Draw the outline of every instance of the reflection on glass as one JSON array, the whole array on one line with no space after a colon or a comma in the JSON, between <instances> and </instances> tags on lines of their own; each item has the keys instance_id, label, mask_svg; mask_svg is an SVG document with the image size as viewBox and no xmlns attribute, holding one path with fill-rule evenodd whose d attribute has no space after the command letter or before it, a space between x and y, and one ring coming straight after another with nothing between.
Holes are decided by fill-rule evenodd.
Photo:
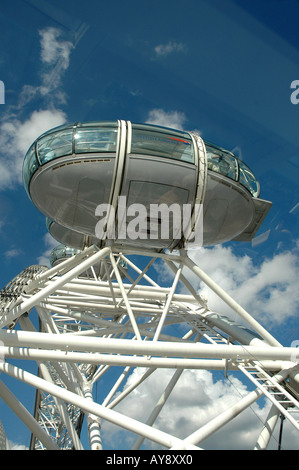
<instances>
[{"instance_id":1,"label":"reflection on glass","mask_svg":"<svg viewBox=\"0 0 299 470\"><path fill-rule=\"evenodd\" d=\"M149 126L137 126L132 125L132 136L131 153L151 155L170 158L187 162L194 163L194 157L193 144L189 134L182 132L172 132L168 130L166 132L162 127L161 130L153 129Z\"/></svg>"},{"instance_id":2,"label":"reflection on glass","mask_svg":"<svg viewBox=\"0 0 299 470\"><path fill-rule=\"evenodd\" d=\"M26 184L26 188L28 187L31 177L38 167L38 163L36 158L35 149L35 142L29 149L26 155L26 158L24 162L23 169L23 177Z\"/></svg>"},{"instance_id":3,"label":"reflection on glass","mask_svg":"<svg viewBox=\"0 0 299 470\"><path fill-rule=\"evenodd\" d=\"M252 172L243 162L239 161L239 182L249 190L253 196L257 197L259 192L259 185L255 177Z\"/></svg>"},{"instance_id":4,"label":"reflection on glass","mask_svg":"<svg viewBox=\"0 0 299 470\"><path fill-rule=\"evenodd\" d=\"M243 186L250 191L253 197L259 197L259 184L251 170L242 162L237 159L233 154L225 150L206 143L207 161L208 169L214 171L232 179L239 182Z\"/></svg>"},{"instance_id":5,"label":"reflection on glass","mask_svg":"<svg viewBox=\"0 0 299 470\"><path fill-rule=\"evenodd\" d=\"M55 262L56 261L65 259L73 256L80 252L80 250L60 244L55 248L52 251L50 255L50 264L52 267Z\"/></svg>"},{"instance_id":6,"label":"reflection on glass","mask_svg":"<svg viewBox=\"0 0 299 470\"><path fill-rule=\"evenodd\" d=\"M206 147L207 151L207 155L208 169L215 171L224 175L232 179L237 180L238 171L237 160L232 155L213 149L207 145Z\"/></svg>"},{"instance_id":7,"label":"reflection on glass","mask_svg":"<svg viewBox=\"0 0 299 470\"><path fill-rule=\"evenodd\" d=\"M46 163L51 160L59 157L72 154L72 147L73 129L65 129L67 130L52 133L41 138L37 142L37 153L39 160L40 164Z\"/></svg>"},{"instance_id":8,"label":"reflection on glass","mask_svg":"<svg viewBox=\"0 0 299 470\"><path fill-rule=\"evenodd\" d=\"M39 167L54 159L64 156L72 155L73 153L108 152L116 152L118 130L116 122L98 122L93 123L79 124L73 126L69 124L55 128L39 137L33 145L29 149L25 157L23 165L23 176L26 189L28 191L30 180L34 173Z\"/></svg>"},{"instance_id":9,"label":"reflection on glass","mask_svg":"<svg viewBox=\"0 0 299 470\"><path fill-rule=\"evenodd\" d=\"M88 128L80 129L80 128L76 130L75 139L75 153L105 152L116 152L117 134L117 129L97 128Z\"/></svg>"}]
</instances>

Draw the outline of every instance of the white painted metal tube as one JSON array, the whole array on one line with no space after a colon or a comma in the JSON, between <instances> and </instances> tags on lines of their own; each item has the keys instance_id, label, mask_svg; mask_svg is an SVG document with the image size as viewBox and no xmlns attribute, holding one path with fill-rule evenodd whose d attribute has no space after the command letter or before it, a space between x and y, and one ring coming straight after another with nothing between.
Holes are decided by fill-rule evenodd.
<instances>
[{"instance_id":1,"label":"white painted metal tube","mask_svg":"<svg viewBox=\"0 0 299 470\"><path fill-rule=\"evenodd\" d=\"M38 347L46 349L59 349L68 351L75 350L83 350L91 352L103 352L116 354L151 355L155 355L175 357L196 358L202 357L207 358L245 359L254 360L281 360L292 361L298 352L298 349L294 347L275 347L271 346L265 347L234 345L229 345L194 343L186 343L180 342L179 344L172 342L127 340L123 339L83 337L75 335L55 335L47 333L42 333L2 329L0 332L0 339L5 346Z\"/></svg>"},{"instance_id":2,"label":"white painted metal tube","mask_svg":"<svg viewBox=\"0 0 299 470\"><path fill-rule=\"evenodd\" d=\"M182 266L180 266L175 276L172 287L169 294L162 314L154 336L153 341L157 341L161 332L167 314L177 286L182 269Z\"/></svg>"},{"instance_id":3,"label":"white painted metal tube","mask_svg":"<svg viewBox=\"0 0 299 470\"><path fill-rule=\"evenodd\" d=\"M132 368L127 366L121 373L115 383L106 397L102 402L103 406L107 406L110 401L117 391L120 386L126 378L129 373L131 369ZM93 380L94 382L94 378L93 376Z\"/></svg>"},{"instance_id":4,"label":"white painted metal tube","mask_svg":"<svg viewBox=\"0 0 299 470\"><path fill-rule=\"evenodd\" d=\"M152 426L161 411L167 400L174 387L179 379L183 371L184 370L177 370L172 377L170 381L160 397L154 408L152 412L148 418L146 424ZM132 450L138 450L142 444L144 440L143 436L139 436L132 447Z\"/></svg>"},{"instance_id":5,"label":"white painted metal tube","mask_svg":"<svg viewBox=\"0 0 299 470\"><path fill-rule=\"evenodd\" d=\"M199 305L200 305L204 308L206 308L205 302L204 301L199 294L194 288L191 284L185 277L183 274L181 274L180 279L180 280L184 285L197 301ZM165 258L165 262L174 273L176 273L177 269L174 263L173 262L166 259Z\"/></svg>"},{"instance_id":6,"label":"white painted metal tube","mask_svg":"<svg viewBox=\"0 0 299 470\"><path fill-rule=\"evenodd\" d=\"M226 333L230 336L235 339L240 343L255 346L267 346L267 343L255 333L246 328L241 325L239 325L235 322L233 322L227 317L214 312L207 312L204 316L205 319L207 319L208 323L219 328L221 330Z\"/></svg>"},{"instance_id":7,"label":"white painted metal tube","mask_svg":"<svg viewBox=\"0 0 299 470\"><path fill-rule=\"evenodd\" d=\"M38 275L36 279L39 282L43 280L58 274L59 273L63 272L67 269L72 269L73 266L77 266L78 264L78 260L84 258L95 251L95 247L91 246L75 256L72 257L65 260L56 266L53 267L43 273ZM30 283L29 290L30 291L31 286L34 283Z\"/></svg>"},{"instance_id":8,"label":"white painted metal tube","mask_svg":"<svg viewBox=\"0 0 299 470\"><path fill-rule=\"evenodd\" d=\"M117 266L114 257L112 253L110 251L110 257L111 263L114 269L115 273L122 296L123 299L126 306L128 316L129 316L132 327L136 336L138 340L141 340L141 336L137 325L135 317L128 300L126 292L123 286L122 280Z\"/></svg>"},{"instance_id":9,"label":"white painted metal tube","mask_svg":"<svg viewBox=\"0 0 299 470\"><path fill-rule=\"evenodd\" d=\"M151 265L155 262L156 258L152 258L148 264L144 269L142 272L133 262L121 254L121 258L128 264L128 266L132 267L139 275L136 281L136 285L138 283L141 278L143 278L147 280L151 285L155 287L159 287L159 285L155 282L147 275L145 274Z\"/></svg>"},{"instance_id":10,"label":"white painted metal tube","mask_svg":"<svg viewBox=\"0 0 299 470\"><path fill-rule=\"evenodd\" d=\"M263 394L262 390L258 389L255 389L240 400L234 405L217 416L185 439L186 442L198 445L212 434L229 422L239 414L260 398ZM288 376L289 372L287 369L276 374L275 378L279 383L283 380Z\"/></svg>"},{"instance_id":11,"label":"white painted metal tube","mask_svg":"<svg viewBox=\"0 0 299 470\"><path fill-rule=\"evenodd\" d=\"M114 399L114 400L107 404L108 409L112 409L134 390L143 382L153 373L154 373L156 369L154 368L149 368L143 372L142 376L139 376L137 379L135 378L134 382L129 385L117 395Z\"/></svg>"},{"instance_id":12,"label":"white painted metal tube","mask_svg":"<svg viewBox=\"0 0 299 470\"><path fill-rule=\"evenodd\" d=\"M5 325L11 322L24 313L27 312L43 299L54 292L65 284L71 279L77 276L83 272L102 258L106 256L110 253L110 248L106 247L101 250L88 258L78 265L73 268L68 272L45 287L35 294L18 305L10 311L7 315L3 314L3 320L0 324L0 328L3 324Z\"/></svg>"},{"instance_id":13,"label":"white painted metal tube","mask_svg":"<svg viewBox=\"0 0 299 470\"><path fill-rule=\"evenodd\" d=\"M272 435L280 414L280 410L273 404L270 409L268 416L266 420L263 428L258 438L256 445L255 444L254 450L263 450L267 449L270 439Z\"/></svg>"},{"instance_id":14,"label":"white painted metal tube","mask_svg":"<svg viewBox=\"0 0 299 470\"><path fill-rule=\"evenodd\" d=\"M60 291L69 295L74 294L86 294L103 297L111 298L111 290L109 287L100 285L94 281L93 284L79 284L75 278L75 281L66 283L60 286ZM129 299L156 300L164 302L170 290L155 289L154 287L146 288L149 286L136 286L128 296ZM198 302L192 295L174 294L173 301L179 302L196 303ZM122 292L119 285L113 284L113 292L116 298L122 298ZM57 280L45 283L48 288L60 279L60 278L57 279ZM123 284L123 287L126 292L127 286Z\"/></svg>"},{"instance_id":15,"label":"white painted metal tube","mask_svg":"<svg viewBox=\"0 0 299 470\"><path fill-rule=\"evenodd\" d=\"M185 439L186 442L199 444L201 442L206 439L215 432L229 422L239 414L260 398L263 394L261 390L256 389L248 394L233 406L211 420L207 424L203 426Z\"/></svg>"},{"instance_id":16,"label":"white painted metal tube","mask_svg":"<svg viewBox=\"0 0 299 470\"><path fill-rule=\"evenodd\" d=\"M187 443L162 431L153 428L134 419L107 408L99 404L90 401L56 385L48 382L26 371L20 369L10 364L4 363L0 363L0 371L1 371L28 384L33 386L74 405L88 413L96 415L130 431L141 435L167 448L175 447L183 449L198 449L198 447Z\"/></svg>"},{"instance_id":17,"label":"white painted metal tube","mask_svg":"<svg viewBox=\"0 0 299 470\"><path fill-rule=\"evenodd\" d=\"M54 396L54 401L58 412L62 420L65 424L67 430L72 440L75 450L83 450L83 446L75 429L69 414L67 410L65 402L58 397ZM44 380L50 383L54 384L54 383L48 369L45 364L41 363L40 362L39 367L40 371Z\"/></svg>"},{"instance_id":18,"label":"white painted metal tube","mask_svg":"<svg viewBox=\"0 0 299 470\"><path fill-rule=\"evenodd\" d=\"M8 347L1 347L1 356L7 358L41 361L96 364L116 366L145 367L199 369L223 370L226 364L225 360L194 359L164 358L153 358L124 355L116 355L76 352L24 348ZM237 366L233 366L229 369L237 370Z\"/></svg>"},{"instance_id":19,"label":"white painted metal tube","mask_svg":"<svg viewBox=\"0 0 299 470\"><path fill-rule=\"evenodd\" d=\"M237 370L238 366L230 361L228 362L224 359L195 359L159 357L141 357L126 355L74 352L26 348L8 347L1 347L1 356L8 358L37 361L52 361L70 363L78 363L97 364L113 366L147 367L179 369L196 369L219 370L223 370L227 367L228 370ZM285 365L284 361L260 361L261 366L265 367L267 370L276 371L280 370Z\"/></svg>"},{"instance_id":20,"label":"white painted metal tube","mask_svg":"<svg viewBox=\"0 0 299 470\"><path fill-rule=\"evenodd\" d=\"M259 335L263 337L268 344L274 346L281 346L279 342L266 330L262 326L242 307L230 296L214 281L201 269L187 256L184 259L186 266L195 274L210 288L229 306L255 330Z\"/></svg>"},{"instance_id":21,"label":"white painted metal tube","mask_svg":"<svg viewBox=\"0 0 299 470\"><path fill-rule=\"evenodd\" d=\"M100 422L99 424L100 419L96 416L90 413L87 416L87 423L89 436L90 446L91 450L102 450L102 443L100 429ZM83 391L84 397L88 400L93 403L92 390L92 385L86 383L84 386Z\"/></svg>"},{"instance_id":22,"label":"white painted metal tube","mask_svg":"<svg viewBox=\"0 0 299 470\"><path fill-rule=\"evenodd\" d=\"M40 440L47 450L59 450L58 446L55 443L50 437L42 428L32 415L6 386L1 380L0 383L0 396L3 400L36 437L36 438Z\"/></svg>"}]
</instances>

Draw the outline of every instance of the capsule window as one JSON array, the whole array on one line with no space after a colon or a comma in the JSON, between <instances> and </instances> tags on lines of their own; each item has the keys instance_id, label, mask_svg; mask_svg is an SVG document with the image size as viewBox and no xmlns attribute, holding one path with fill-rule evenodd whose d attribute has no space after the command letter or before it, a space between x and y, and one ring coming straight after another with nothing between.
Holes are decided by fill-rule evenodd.
<instances>
[{"instance_id":1,"label":"capsule window","mask_svg":"<svg viewBox=\"0 0 299 470\"><path fill-rule=\"evenodd\" d=\"M237 163L237 159L228 153L223 152L210 146L206 145L208 169L214 171L230 178L236 181L237 179L237 169L238 171Z\"/></svg>"},{"instance_id":2,"label":"capsule window","mask_svg":"<svg viewBox=\"0 0 299 470\"><path fill-rule=\"evenodd\" d=\"M190 163L194 163L194 153L193 144L189 134L183 132L181 133L171 133L166 131L145 126L135 127L133 124L132 129L132 133L131 154L137 154L154 155L154 156L170 158Z\"/></svg>"},{"instance_id":3,"label":"capsule window","mask_svg":"<svg viewBox=\"0 0 299 470\"><path fill-rule=\"evenodd\" d=\"M42 165L56 158L63 156L72 154L72 147L73 129L67 129L58 132L54 132L45 136L38 140L37 145L37 152L40 163Z\"/></svg>"},{"instance_id":4,"label":"capsule window","mask_svg":"<svg viewBox=\"0 0 299 470\"><path fill-rule=\"evenodd\" d=\"M229 152L222 149L206 143L206 148L208 169L214 171L232 179L239 182L243 186L250 191L253 197L259 197L259 184L251 170L242 162Z\"/></svg>"},{"instance_id":5,"label":"capsule window","mask_svg":"<svg viewBox=\"0 0 299 470\"><path fill-rule=\"evenodd\" d=\"M23 171L23 176L26 187L27 188L28 188L30 180L35 171L38 169L38 163L36 158L35 149L35 142L29 149L26 155L24 160Z\"/></svg>"},{"instance_id":6,"label":"capsule window","mask_svg":"<svg viewBox=\"0 0 299 470\"><path fill-rule=\"evenodd\" d=\"M108 152L116 152L117 136L117 128L107 128L86 128L82 129L80 128L76 129L75 138L75 152L78 153Z\"/></svg>"},{"instance_id":7,"label":"capsule window","mask_svg":"<svg viewBox=\"0 0 299 470\"><path fill-rule=\"evenodd\" d=\"M247 188L254 197L258 197L259 193L259 185L253 173L252 172L243 162L239 161L239 181L243 186Z\"/></svg>"}]
</instances>

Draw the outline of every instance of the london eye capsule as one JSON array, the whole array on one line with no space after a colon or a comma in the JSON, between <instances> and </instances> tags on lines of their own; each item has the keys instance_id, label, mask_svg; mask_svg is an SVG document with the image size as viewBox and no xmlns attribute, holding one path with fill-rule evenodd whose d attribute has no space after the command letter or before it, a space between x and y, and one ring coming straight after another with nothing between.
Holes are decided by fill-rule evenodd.
<instances>
[{"instance_id":1,"label":"london eye capsule","mask_svg":"<svg viewBox=\"0 0 299 470\"><path fill-rule=\"evenodd\" d=\"M37 208L49 219L49 223L58 240L81 250L83 240L104 244L112 241L118 245L135 246L158 250L165 248L172 249L186 246L195 235L196 230L202 231L201 244L206 246L233 240L251 241L271 207L271 203L259 198L259 185L252 171L231 152L204 141L197 134L146 124L135 124L128 121L96 122L69 124L50 130L38 138L27 151L23 166L23 177L26 191Z\"/></svg>"},{"instance_id":2,"label":"london eye capsule","mask_svg":"<svg viewBox=\"0 0 299 470\"><path fill-rule=\"evenodd\" d=\"M66 246L71 247L80 251L81 251L88 246L95 245L98 241L96 237L92 237L81 233L61 225L54 221L46 217L46 224L48 231L54 239L58 241L62 245Z\"/></svg>"},{"instance_id":3,"label":"london eye capsule","mask_svg":"<svg viewBox=\"0 0 299 470\"><path fill-rule=\"evenodd\" d=\"M51 252L50 255L50 259L49 259L51 267L53 267L67 259L77 254L80 250L60 244L61 245L57 245Z\"/></svg>"}]
</instances>

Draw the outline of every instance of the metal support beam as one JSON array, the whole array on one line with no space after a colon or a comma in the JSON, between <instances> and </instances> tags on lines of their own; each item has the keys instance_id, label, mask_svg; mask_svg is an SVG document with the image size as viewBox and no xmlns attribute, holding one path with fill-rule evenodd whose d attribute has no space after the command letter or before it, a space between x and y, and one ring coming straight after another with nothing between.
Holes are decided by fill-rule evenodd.
<instances>
[{"instance_id":1,"label":"metal support beam","mask_svg":"<svg viewBox=\"0 0 299 470\"><path fill-rule=\"evenodd\" d=\"M201 269L187 256L184 259L186 266L195 274L214 292L229 306L242 318L246 321L248 325L252 327L269 345L276 346L281 346L279 342L263 327L242 307L214 281Z\"/></svg>"},{"instance_id":2,"label":"metal support beam","mask_svg":"<svg viewBox=\"0 0 299 470\"><path fill-rule=\"evenodd\" d=\"M87 423L89 436L90 446L90 450L102 450L102 444L101 435L100 428L101 430L100 423L100 419L90 412L87 416ZM83 388L84 397L88 400L93 403L92 388L92 384L88 384L86 383Z\"/></svg>"},{"instance_id":3,"label":"metal support beam","mask_svg":"<svg viewBox=\"0 0 299 470\"><path fill-rule=\"evenodd\" d=\"M56 444L44 430L29 412L17 398L8 388L1 380L0 383L0 396L2 399L12 410L28 428L44 445L48 450L59 450L59 448Z\"/></svg>"},{"instance_id":4,"label":"metal support beam","mask_svg":"<svg viewBox=\"0 0 299 470\"><path fill-rule=\"evenodd\" d=\"M298 351L296 347L259 347L253 346L189 343L180 342L179 345L171 342L147 341L130 340L124 339L83 337L75 335L56 335L45 333L37 333L33 332L0 330L0 340L6 346L46 348L47 349L58 349L66 351L85 350L104 353L144 355L168 356L192 358L224 358L235 360L240 359L247 360L274 360L291 361L296 355Z\"/></svg>"},{"instance_id":5,"label":"metal support beam","mask_svg":"<svg viewBox=\"0 0 299 470\"><path fill-rule=\"evenodd\" d=\"M254 450L266 450L268 446L269 442L274 430L280 415L280 412L275 405L272 405L262 430L259 436L256 444L254 448Z\"/></svg>"},{"instance_id":6,"label":"metal support beam","mask_svg":"<svg viewBox=\"0 0 299 470\"><path fill-rule=\"evenodd\" d=\"M170 394L177 383L182 374L183 370L177 370L173 375L170 381L160 397L153 410L145 423L151 426L152 426L156 420L166 402L169 397ZM144 438L140 436L139 436L132 447L132 450L138 450L142 444L144 440Z\"/></svg>"},{"instance_id":7,"label":"metal support beam","mask_svg":"<svg viewBox=\"0 0 299 470\"><path fill-rule=\"evenodd\" d=\"M4 326L11 323L14 320L22 315L22 314L27 312L33 307L45 298L63 286L71 279L79 275L91 266L101 259L106 256L110 253L110 248L104 248L96 253L92 255L81 263L73 268L62 276L57 279L33 295L16 306L7 314L4 313L1 319L0 323L0 327Z\"/></svg>"},{"instance_id":8,"label":"metal support beam","mask_svg":"<svg viewBox=\"0 0 299 470\"><path fill-rule=\"evenodd\" d=\"M6 363L0 363L0 371L5 373L28 384L38 388L60 399L73 404L88 413L91 413L132 432L137 433L167 448L178 446L183 449L198 449L198 447L183 441L160 430L154 429L149 426L129 417L123 415L117 412L79 396L58 386L40 378L28 372L23 371L16 367Z\"/></svg>"}]
</instances>

